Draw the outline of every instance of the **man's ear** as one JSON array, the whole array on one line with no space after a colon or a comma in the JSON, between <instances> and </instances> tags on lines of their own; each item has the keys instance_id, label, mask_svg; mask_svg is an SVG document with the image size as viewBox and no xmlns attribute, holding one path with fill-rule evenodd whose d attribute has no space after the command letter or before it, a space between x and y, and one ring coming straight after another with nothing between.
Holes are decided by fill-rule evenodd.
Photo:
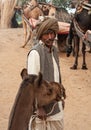
<instances>
[{"instance_id":1,"label":"man's ear","mask_svg":"<svg viewBox=\"0 0 91 130\"><path fill-rule=\"evenodd\" d=\"M23 68L20 74L23 80L26 76L28 76L27 71L27 69L25 68Z\"/></svg>"}]
</instances>

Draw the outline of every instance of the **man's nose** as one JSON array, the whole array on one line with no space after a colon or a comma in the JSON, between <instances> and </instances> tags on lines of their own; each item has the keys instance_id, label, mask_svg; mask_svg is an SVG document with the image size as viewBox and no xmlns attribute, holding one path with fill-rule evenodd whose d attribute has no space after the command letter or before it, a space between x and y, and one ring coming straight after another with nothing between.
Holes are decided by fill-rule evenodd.
<instances>
[{"instance_id":1,"label":"man's nose","mask_svg":"<svg viewBox=\"0 0 91 130\"><path fill-rule=\"evenodd\" d=\"M50 40L52 38L52 34L49 33L48 36Z\"/></svg>"}]
</instances>

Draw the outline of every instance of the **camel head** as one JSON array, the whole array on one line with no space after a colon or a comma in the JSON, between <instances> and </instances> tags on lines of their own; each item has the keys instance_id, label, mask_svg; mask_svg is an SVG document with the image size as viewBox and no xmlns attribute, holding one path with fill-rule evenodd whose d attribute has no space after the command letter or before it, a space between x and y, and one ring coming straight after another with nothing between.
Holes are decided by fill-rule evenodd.
<instances>
[{"instance_id":1,"label":"camel head","mask_svg":"<svg viewBox=\"0 0 91 130\"><path fill-rule=\"evenodd\" d=\"M26 81L27 78L27 85L29 85L29 83L31 87L31 82L32 83L34 91L35 98L37 99L37 103L39 104L36 104L40 107L48 104L55 100L55 101L59 101L62 100L63 96L64 98L67 97L63 95L63 92L66 93L62 90L64 90L63 87L64 89L63 85L60 84L55 82L50 82L43 80L43 76L40 72L39 75L34 77L33 75L28 75L27 73L27 69L24 68L21 72L21 75L22 79Z\"/></svg>"}]
</instances>

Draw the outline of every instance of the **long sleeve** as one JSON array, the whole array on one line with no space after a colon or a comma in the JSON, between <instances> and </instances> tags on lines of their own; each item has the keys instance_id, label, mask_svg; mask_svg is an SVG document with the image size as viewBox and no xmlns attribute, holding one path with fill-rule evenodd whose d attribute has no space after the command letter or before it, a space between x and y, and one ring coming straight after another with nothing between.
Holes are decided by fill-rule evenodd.
<instances>
[{"instance_id":1,"label":"long sleeve","mask_svg":"<svg viewBox=\"0 0 91 130\"><path fill-rule=\"evenodd\" d=\"M28 74L34 74L38 75L38 74L40 70L40 58L38 52L36 50L32 50L32 52L31 50L28 56L28 57L27 61L28 60L27 64L27 68Z\"/></svg>"}]
</instances>

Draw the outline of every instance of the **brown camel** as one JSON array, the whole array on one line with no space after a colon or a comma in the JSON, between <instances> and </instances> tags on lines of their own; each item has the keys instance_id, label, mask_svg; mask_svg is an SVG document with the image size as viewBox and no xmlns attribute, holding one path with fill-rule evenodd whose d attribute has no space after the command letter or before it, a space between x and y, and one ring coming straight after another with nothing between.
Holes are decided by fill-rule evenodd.
<instances>
[{"instance_id":1,"label":"brown camel","mask_svg":"<svg viewBox=\"0 0 91 130\"><path fill-rule=\"evenodd\" d=\"M27 130L30 118L33 113L36 109L41 107L42 106L46 105L54 101L58 101L63 100L64 97L65 99L65 93L64 89L62 85L55 82L48 82L43 80L43 77L41 73L40 72L38 76L34 75L27 75L27 73L26 69L23 69L22 73L21 71L21 75L23 79L23 80L20 86L18 93L16 97L15 102L10 115L8 130Z\"/></svg>"},{"instance_id":2,"label":"brown camel","mask_svg":"<svg viewBox=\"0 0 91 130\"><path fill-rule=\"evenodd\" d=\"M22 47L24 48L31 38L31 47L33 43L33 34L34 36L33 32L34 28L33 26L33 22L32 25L30 24L29 19L34 18L32 19L38 20L39 18L39 16L43 16L44 15L42 10L39 6L36 0L31 0L28 4L23 10L22 19L23 23L24 33L25 39L24 37L25 42L24 40L24 45Z\"/></svg>"},{"instance_id":3,"label":"brown camel","mask_svg":"<svg viewBox=\"0 0 91 130\"><path fill-rule=\"evenodd\" d=\"M23 5L26 7L23 7L23 10L21 7L17 6L15 6L15 10L21 11L22 16L22 20L24 32L24 44L22 45L23 49L27 44L29 41L30 39L31 41L31 47L32 45L34 41L33 42L33 37L36 36L35 31L34 31L36 26L34 26L34 23L38 22L39 18L39 16L41 16L48 15L49 11L49 5L45 5L42 3L41 5L40 3L38 4L36 0L31 0L27 5Z\"/></svg>"}]
</instances>

